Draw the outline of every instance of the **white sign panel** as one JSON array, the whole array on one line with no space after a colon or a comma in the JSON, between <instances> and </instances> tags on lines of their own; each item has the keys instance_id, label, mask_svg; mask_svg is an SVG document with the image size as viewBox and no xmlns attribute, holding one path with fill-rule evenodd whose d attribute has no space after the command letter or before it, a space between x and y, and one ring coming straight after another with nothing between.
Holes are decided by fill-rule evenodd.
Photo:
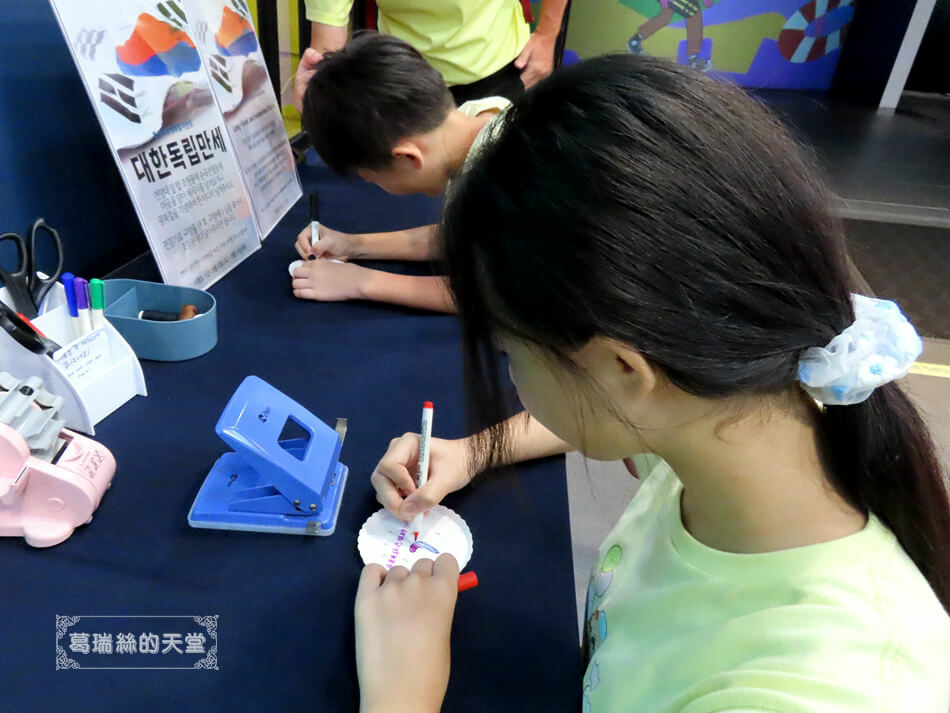
<instances>
[{"instance_id":1,"label":"white sign panel","mask_svg":"<svg viewBox=\"0 0 950 713\"><path fill-rule=\"evenodd\" d=\"M51 0L52 4L165 281L177 285L207 288L260 247L260 233L227 121L218 106L212 87L214 74L201 54L181 1L145 2L134 0ZM261 201L260 214L282 215L286 208L264 210L264 206L281 206L300 191L292 163L293 190L283 188L279 180L268 184L253 181ZM281 192L270 190L280 184Z\"/></svg>"},{"instance_id":2,"label":"white sign panel","mask_svg":"<svg viewBox=\"0 0 950 713\"><path fill-rule=\"evenodd\" d=\"M244 0L182 0L211 81L210 85L226 121L260 230L264 238L302 195L292 153L283 124L280 111L251 19L250 12Z\"/></svg>"}]
</instances>

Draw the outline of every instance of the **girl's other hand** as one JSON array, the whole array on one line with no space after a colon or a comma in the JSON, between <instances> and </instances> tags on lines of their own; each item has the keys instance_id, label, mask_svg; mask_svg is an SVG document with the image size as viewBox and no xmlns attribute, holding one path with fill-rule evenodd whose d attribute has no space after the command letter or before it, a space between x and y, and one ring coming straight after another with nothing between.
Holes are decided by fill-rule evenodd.
<instances>
[{"instance_id":1,"label":"girl's other hand","mask_svg":"<svg viewBox=\"0 0 950 713\"><path fill-rule=\"evenodd\" d=\"M440 711L447 687L450 668L450 633L456 600L459 572L458 564L452 555L442 554L436 561L420 559L410 571L403 567L395 567L388 572L381 566L372 564L365 567L360 580L355 605L356 654L362 713L436 713Z\"/></svg>"}]
</instances>

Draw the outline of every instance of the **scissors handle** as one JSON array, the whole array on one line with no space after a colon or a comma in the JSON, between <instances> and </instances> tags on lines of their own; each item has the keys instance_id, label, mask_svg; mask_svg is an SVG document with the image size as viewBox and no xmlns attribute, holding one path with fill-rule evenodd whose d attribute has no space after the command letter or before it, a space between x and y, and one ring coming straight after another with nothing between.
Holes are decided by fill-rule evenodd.
<instances>
[{"instance_id":1,"label":"scissors handle","mask_svg":"<svg viewBox=\"0 0 950 713\"><path fill-rule=\"evenodd\" d=\"M43 218L38 218L33 224L28 233L30 241L26 255L27 259L27 272L31 297L36 308L38 310L45 296L60 277L64 262L64 255L61 238L56 230L48 225ZM38 230L45 230L52 240L57 261L57 265L51 274L44 278L38 276L36 270L36 234Z\"/></svg>"},{"instance_id":2,"label":"scissors handle","mask_svg":"<svg viewBox=\"0 0 950 713\"><path fill-rule=\"evenodd\" d=\"M26 276L27 272L27 245L22 236L11 232L0 234L0 242L9 241L15 243L17 254L17 267L13 270L7 270L0 267L0 275L21 276Z\"/></svg>"},{"instance_id":3,"label":"scissors handle","mask_svg":"<svg viewBox=\"0 0 950 713\"><path fill-rule=\"evenodd\" d=\"M14 243L18 253L16 270L5 270L0 267L0 279L7 291L10 299L17 311L24 312L29 317L36 316L34 303L30 284L28 268L29 258L28 246L20 235L13 233L5 233L0 236L0 242L9 241Z\"/></svg>"}]
</instances>

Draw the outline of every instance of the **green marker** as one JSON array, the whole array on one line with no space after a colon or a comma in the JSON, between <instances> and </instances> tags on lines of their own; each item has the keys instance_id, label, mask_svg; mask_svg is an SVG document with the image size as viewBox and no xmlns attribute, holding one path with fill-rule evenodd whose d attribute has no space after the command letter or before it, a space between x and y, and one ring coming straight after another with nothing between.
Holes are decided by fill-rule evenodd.
<instances>
[{"instance_id":1,"label":"green marker","mask_svg":"<svg viewBox=\"0 0 950 713\"><path fill-rule=\"evenodd\" d=\"M91 300L91 320L93 329L99 329L105 326L104 309L105 302L104 295L104 284L101 279L95 278L89 281Z\"/></svg>"}]
</instances>

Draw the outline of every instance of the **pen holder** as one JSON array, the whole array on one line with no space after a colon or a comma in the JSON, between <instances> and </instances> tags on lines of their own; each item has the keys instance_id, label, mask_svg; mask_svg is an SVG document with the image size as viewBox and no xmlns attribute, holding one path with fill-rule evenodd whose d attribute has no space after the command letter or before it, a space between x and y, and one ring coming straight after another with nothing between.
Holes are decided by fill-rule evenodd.
<instances>
[{"instance_id":1,"label":"pen holder","mask_svg":"<svg viewBox=\"0 0 950 713\"><path fill-rule=\"evenodd\" d=\"M158 361L182 361L198 357L208 352L217 344L216 300L208 292L198 289L130 279L105 279L105 316L126 340L139 358ZM199 313L195 318L179 321L164 322L141 319L137 316L143 309L177 313L184 304L194 304Z\"/></svg>"},{"instance_id":2,"label":"pen holder","mask_svg":"<svg viewBox=\"0 0 950 713\"><path fill-rule=\"evenodd\" d=\"M119 332L107 320L103 327L77 338L62 292L62 286L58 284L50 294L45 311L32 321L36 328L63 347L51 356L33 353L4 334L0 335L0 362L5 370L26 376L39 376L48 391L64 398L64 406L59 410L68 428L92 435L96 424L136 395L146 396L144 376L135 354Z\"/></svg>"}]
</instances>

